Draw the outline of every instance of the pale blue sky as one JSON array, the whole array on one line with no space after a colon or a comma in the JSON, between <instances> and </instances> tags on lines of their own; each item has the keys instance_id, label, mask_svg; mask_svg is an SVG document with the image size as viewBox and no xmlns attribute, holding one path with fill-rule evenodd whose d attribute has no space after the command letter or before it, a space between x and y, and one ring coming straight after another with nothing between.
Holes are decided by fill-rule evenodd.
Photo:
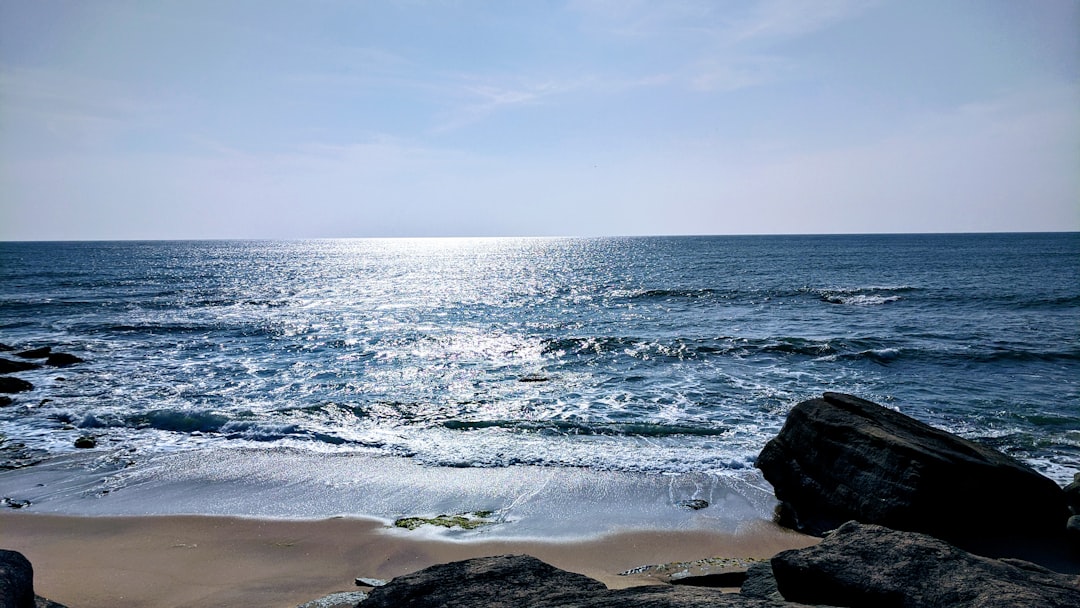
<instances>
[{"instance_id":1,"label":"pale blue sky","mask_svg":"<svg viewBox=\"0 0 1080 608\"><path fill-rule=\"evenodd\" d=\"M0 240L58 239L691 234L1080 230L1080 0L773 0L640 2L631 0L509 1L112 1L0 0Z\"/></svg>"}]
</instances>

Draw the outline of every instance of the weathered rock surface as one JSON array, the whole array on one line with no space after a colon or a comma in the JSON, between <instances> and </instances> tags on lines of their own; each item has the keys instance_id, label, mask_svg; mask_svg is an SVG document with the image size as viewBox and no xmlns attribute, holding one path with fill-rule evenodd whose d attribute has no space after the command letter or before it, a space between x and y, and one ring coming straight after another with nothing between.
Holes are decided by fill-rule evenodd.
<instances>
[{"instance_id":1,"label":"weathered rock surface","mask_svg":"<svg viewBox=\"0 0 1080 608\"><path fill-rule=\"evenodd\" d=\"M1056 483L1006 455L938 429L871 402L848 395L826 392L824 397L799 403L791 412L779 435L767 443L755 464L773 486L779 502L778 521L783 525L819 536L851 519L897 529L922 532L953 541L983 537L993 531L1004 531L1011 535L1061 535L1067 515L1064 492Z\"/></svg>"},{"instance_id":2,"label":"weathered rock surface","mask_svg":"<svg viewBox=\"0 0 1080 608\"><path fill-rule=\"evenodd\" d=\"M0 376L0 393L17 393L32 390L33 386L31 383L21 379L8 376Z\"/></svg>"},{"instance_id":3,"label":"weathered rock surface","mask_svg":"<svg viewBox=\"0 0 1080 608\"><path fill-rule=\"evenodd\" d=\"M360 591L352 591L331 594L315 600L300 605L296 608L354 608L367 597L367 593Z\"/></svg>"},{"instance_id":4,"label":"weathered rock surface","mask_svg":"<svg viewBox=\"0 0 1080 608\"><path fill-rule=\"evenodd\" d=\"M1080 605L1080 578L1057 573L1020 560L997 560L973 555L928 535L891 530L885 527L848 522L818 545L805 549L782 552L770 560L780 594L789 601L836 606L878 608L904 607L919 608L950 607L1010 608L1018 606L1038 606L1046 608L1075 608Z\"/></svg>"},{"instance_id":5,"label":"weathered rock surface","mask_svg":"<svg viewBox=\"0 0 1080 608\"><path fill-rule=\"evenodd\" d=\"M750 608L763 608L773 605L766 601L734 594L721 594L719 590L661 585L609 590L600 582L582 575L563 571L529 556L502 556L473 559L434 566L412 574L396 578L387 585L373 589L366 600L360 604L361 608L487 607L494 608L528 606L534 608L665 608L743 607Z\"/></svg>"},{"instance_id":6,"label":"weathered rock surface","mask_svg":"<svg viewBox=\"0 0 1080 608\"><path fill-rule=\"evenodd\" d=\"M4 358L0 358L0 374L14 373L36 369L41 367L39 364L28 361L17 361Z\"/></svg>"}]
</instances>

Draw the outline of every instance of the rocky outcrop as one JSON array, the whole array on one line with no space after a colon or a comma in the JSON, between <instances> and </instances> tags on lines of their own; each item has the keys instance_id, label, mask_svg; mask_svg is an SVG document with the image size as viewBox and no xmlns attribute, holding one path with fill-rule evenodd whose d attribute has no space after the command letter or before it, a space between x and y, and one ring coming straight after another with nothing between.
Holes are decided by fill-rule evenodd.
<instances>
[{"instance_id":1,"label":"rocky outcrop","mask_svg":"<svg viewBox=\"0 0 1080 608\"><path fill-rule=\"evenodd\" d=\"M473 559L434 566L415 573L396 578L387 585L373 589L366 600L360 604L361 608L429 608L457 607L516 608L522 606L537 608L679 608L732 607L763 608L773 605L766 601L710 589L656 585L609 591L601 582L582 575L564 571L529 556L499 556Z\"/></svg>"},{"instance_id":2,"label":"rocky outcrop","mask_svg":"<svg viewBox=\"0 0 1080 608\"><path fill-rule=\"evenodd\" d=\"M1057 573L1020 560L998 560L974 555L928 535L893 530L880 526L847 522L814 547L782 552L768 561L749 566L740 594L722 593L717 589L659 585L610 590L594 579L563 571L528 556L505 556L473 559L435 566L392 580L389 584L373 589L359 608L471 606L499 607L510 606L597 608L672 607L695 608L709 606L752 607L792 607L810 605L858 608L1011 608L1017 606L1060 608L1080 606L1080 577Z\"/></svg>"},{"instance_id":3,"label":"rocky outcrop","mask_svg":"<svg viewBox=\"0 0 1080 608\"><path fill-rule=\"evenodd\" d=\"M31 563L20 552L5 550L0 550L0 607L7 608L65 608L65 606L35 595L33 587L33 569Z\"/></svg>"},{"instance_id":4,"label":"rocky outcrop","mask_svg":"<svg viewBox=\"0 0 1080 608\"><path fill-rule=\"evenodd\" d=\"M821 398L802 402L793 409L778 436L767 443L755 464L773 486L780 505L776 513L780 524L819 536L849 520L883 525L895 529L921 532L958 542L1004 531L1010 535L1060 536L1067 518L1064 492L1057 484L1009 456L925 424L890 409L850 395L827 393Z\"/></svg>"},{"instance_id":5,"label":"rocky outcrop","mask_svg":"<svg viewBox=\"0 0 1080 608\"><path fill-rule=\"evenodd\" d=\"M1020 560L999 560L976 556L927 535L901 532L878 526L848 522L815 547L783 552L772 558L771 564L779 592L788 601L834 606L878 608L901 607L922 608L949 607L1012 608L1018 606L1038 606L1046 608L1074 608L1080 605L1080 578L1057 573Z\"/></svg>"}]
</instances>

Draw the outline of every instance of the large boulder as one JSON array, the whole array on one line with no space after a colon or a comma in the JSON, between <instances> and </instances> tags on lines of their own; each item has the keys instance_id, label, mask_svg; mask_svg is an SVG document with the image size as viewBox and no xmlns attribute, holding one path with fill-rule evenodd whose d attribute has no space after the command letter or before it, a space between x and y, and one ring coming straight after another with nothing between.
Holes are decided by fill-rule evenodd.
<instances>
[{"instance_id":1,"label":"large boulder","mask_svg":"<svg viewBox=\"0 0 1080 608\"><path fill-rule=\"evenodd\" d=\"M999 560L973 555L928 535L891 530L885 527L848 522L838 529L819 544L809 548L782 552L772 558L771 565L780 594L788 601L857 608L948 607L1010 608L1018 606L1039 606L1045 608L1074 608L1080 605L1080 578L1054 572L1020 560Z\"/></svg>"},{"instance_id":2,"label":"large boulder","mask_svg":"<svg viewBox=\"0 0 1080 608\"><path fill-rule=\"evenodd\" d=\"M766 600L733 594L724 594L715 589L654 585L610 591L600 582L583 575L563 571L532 557L521 555L478 558L433 566L415 573L395 578L387 585L374 588L359 606L365 608L450 608L455 607L516 608L522 606L533 608L696 608L730 607L737 608L765 608L776 605Z\"/></svg>"},{"instance_id":3,"label":"large boulder","mask_svg":"<svg viewBox=\"0 0 1080 608\"><path fill-rule=\"evenodd\" d=\"M1063 490L1051 480L1005 454L935 428L877 404L849 395L826 392L823 397L802 402L791 411L779 435L767 443L755 464L773 486L780 504L776 512L780 524L819 536L849 520L926 533L957 542L999 534L1003 536L1061 536L1068 513Z\"/></svg>"}]
</instances>

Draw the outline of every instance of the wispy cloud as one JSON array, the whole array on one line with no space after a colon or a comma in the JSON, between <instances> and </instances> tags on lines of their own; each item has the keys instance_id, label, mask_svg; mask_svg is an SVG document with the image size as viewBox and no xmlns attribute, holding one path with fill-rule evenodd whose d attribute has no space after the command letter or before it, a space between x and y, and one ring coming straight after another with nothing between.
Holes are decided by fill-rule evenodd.
<instances>
[{"instance_id":1,"label":"wispy cloud","mask_svg":"<svg viewBox=\"0 0 1080 608\"><path fill-rule=\"evenodd\" d=\"M517 108L545 103L550 98L581 88L583 83L579 81L567 81L559 82L552 80L532 82L523 82L516 78L514 82L500 83L493 80L485 81L474 76L462 77L463 81L451 85L449 89L451 97L463 101L448 112L448 117L435 128L433 132L440 133L456 130L478 122L498 112Z\"/></svg>"},{"instance_id":2,"label":"wispy cloud","mask_svg":"<svg viewBox=\"0 0 1080 608\"><path fill-rule=\"evenodd\" d=\"M668 71L637 79L655 85L679 85L696 90L713 91L730 91L773 82L792 72L797 60L769 49L776 44L821 30L859 14L877 0L827 0L811 3L795 0L759 0L738 5L697 0L662 2L599 0L572 0L567 6L582 15L585 29L603 35L638 41L643 45L655 45L658 41L667 40L686 49L669 60Z\"/></svg>"}]
</instances>

